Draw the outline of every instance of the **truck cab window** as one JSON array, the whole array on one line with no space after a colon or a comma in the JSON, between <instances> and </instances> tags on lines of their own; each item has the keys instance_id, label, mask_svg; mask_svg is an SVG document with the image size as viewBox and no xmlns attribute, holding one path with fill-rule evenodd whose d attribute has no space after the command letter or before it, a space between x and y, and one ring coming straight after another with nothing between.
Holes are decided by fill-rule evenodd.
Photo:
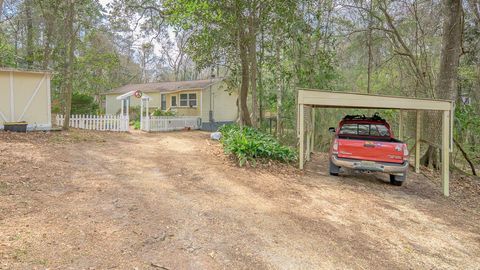
<instances>
[{"instance_id":1,"label":"truck cab window","mask_svg":"<svg viewBox=\"0 0 480 270\"><path fill-rule=\"evenodd\" d=\"M339 134L346 135L356 135L358 134L357 129L357 124L344 124L341 128L339 132Z\"/></svg>"}]
</instances>

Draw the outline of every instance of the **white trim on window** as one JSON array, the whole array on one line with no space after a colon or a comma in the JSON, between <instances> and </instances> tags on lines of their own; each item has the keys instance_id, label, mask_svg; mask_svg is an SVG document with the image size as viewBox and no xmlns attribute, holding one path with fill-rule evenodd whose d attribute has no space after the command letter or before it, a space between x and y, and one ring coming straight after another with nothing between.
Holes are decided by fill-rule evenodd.
<instances>
[{"instance_id":1,"label":"white trim on window","mask_svg":"<svg viewBox=\"0 0 480 270\"><path fill-rule=\"evenodd\" d=\"M196 92L192 93L180 93L179 96L179 102L177 107L186 108L197 108L198 106L198 96ZM191 101L195 101L195 105L190 106L190 102L193 102ZM187 95L187 96L186 100L185 98L182 99L182 95ZM195 98L191 98L191 95L195 95ZM185 103L186 101L186 105L182 105L182 101Z\"/></svg>"},{"instance_id":2,"label":"white trim on window","mask_svg":"<svg viewBox=\"0 0 480 270\"><path fill-rule=\"evenodd\" d=\"M170 98L170 107L177 107L178 105L178 100L177 95L171 95ZM175 104L173 104L173 99L175 99Z\"/></svg>"}]
</instances>

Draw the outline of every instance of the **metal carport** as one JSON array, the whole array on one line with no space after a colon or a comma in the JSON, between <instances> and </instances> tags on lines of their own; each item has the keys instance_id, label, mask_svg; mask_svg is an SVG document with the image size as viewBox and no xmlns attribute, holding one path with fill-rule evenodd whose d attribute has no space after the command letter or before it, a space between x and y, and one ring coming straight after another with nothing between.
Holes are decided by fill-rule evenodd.
<instances>
[{"instance_id":1,"label":"metal carport","mask_svg":"<svg viewBox=\"0 0 480 270\"><path fill-rule=\"evenodd\" d=\"M374 95L366 94L339 92L330 92L313 89L298 89L298 96L297 103L298 107L297 120L297 126L299 142L299 168L303 169L305 162L309 160L311 152L313 148L314 138L313 130L314 130L315 117L314 108L354 108L377 109L397 109L401 111L406 110L411 110L416 111L415 154L415 171L419 174L420 168L421 118L422 111L442 111L442 117L441 164L441 175L443 192L445 196L449 196L449 154L452 150L453 113L454 109L454 102L446 100L438 100L391 96ZM311 119L307 124L306 119Z\"/></svg>"}]
</instances>

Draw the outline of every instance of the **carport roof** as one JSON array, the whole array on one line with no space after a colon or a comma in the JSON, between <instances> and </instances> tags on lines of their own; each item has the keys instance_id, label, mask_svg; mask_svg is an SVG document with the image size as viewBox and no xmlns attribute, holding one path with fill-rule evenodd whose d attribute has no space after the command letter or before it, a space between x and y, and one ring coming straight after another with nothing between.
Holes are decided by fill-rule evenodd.
<instances>
[{"instance_id":1,"label":"carport roof","mask_svg":"<svg viewBox=\"0 0 480 270\"><path fill-rule=\"evenodd\" d=\"M399 96L388 96L356 93L340 92L331 92L308 89L299 89L298 94L298 104L320 107L354 108L389 109L418 110L428 110L451 111L453 108L453 101L445 100L403 97Z\"/></svg>"}]
</instances>

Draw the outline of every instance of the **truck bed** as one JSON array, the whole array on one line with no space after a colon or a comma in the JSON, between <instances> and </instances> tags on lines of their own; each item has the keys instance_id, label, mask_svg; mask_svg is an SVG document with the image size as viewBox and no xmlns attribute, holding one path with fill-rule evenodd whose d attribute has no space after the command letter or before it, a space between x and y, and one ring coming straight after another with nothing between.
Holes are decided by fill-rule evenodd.
<instances>
[{"instance_id":1,"label":"truck bed","mask_svg":"<svg viewBox=\"0 0 480 270\"><path fill-rule=\"evenodd\" d=\"M340 135L337 139L338 143L338 157L341 158L355 159L359 160L374 161L392 163L403 163L403 142L394 138L386 137L351 136Z\"/></svg>"},{"instance_id":2,"label":"truck bed","mask_svg":"<svg viewBox=\"0 0 480 270\"><path fill-rule=\"evenodd\" d=\"M375 137L361 136L343 135L341 135L337 136L341 139L356 140L362 140L375 141L388 142L399 143L403 143L403 142L397 139L389 137Z\"/></svg>"}]
</instances>

